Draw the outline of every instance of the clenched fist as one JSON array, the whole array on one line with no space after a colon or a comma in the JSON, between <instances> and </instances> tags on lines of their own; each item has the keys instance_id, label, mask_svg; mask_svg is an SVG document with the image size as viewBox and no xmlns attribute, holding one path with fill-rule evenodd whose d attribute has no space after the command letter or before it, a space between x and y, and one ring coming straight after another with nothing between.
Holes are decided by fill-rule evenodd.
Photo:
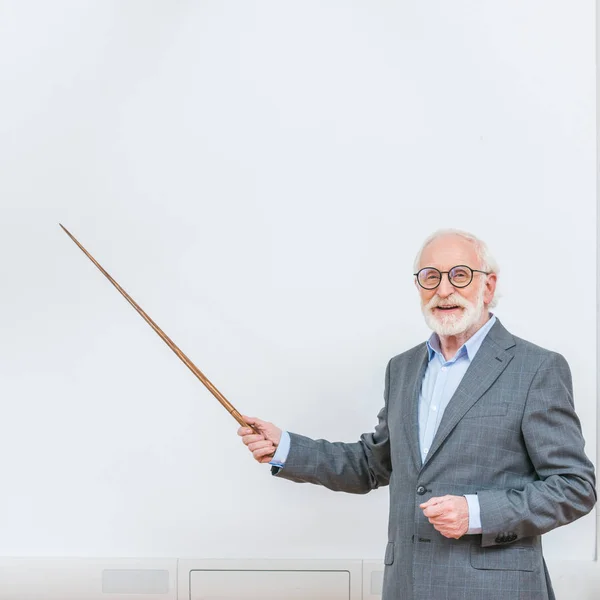
<instances>
[{"instance_id":1,"label":"clenched fist","mask_svg":"<svg viewBox=\"0 0 600 600\"><path fill-rule=\"evenodd\" d=\"M271 423L260 420L260 419L243 415L244 420L250 425L252 425L259 431L261 435L256 434L248 427L239 427L237 434L242 437L242 441L252 453L255 459L261 463L269 463L276 450L281 438L282 430Z\"/></svg>"},{"instance_id":2,"label":"clenched fist","mask_svg":"<svg viewBox=\"0 0 600 600\"><path fill-rule=\"evenodd\" d=\"M463 496L457 496L448 495L440 497L433 497L426 502L420 505L424 515L439 533L448 538L458 539L467 533L469 525L469 513L467 499Z\"/></svg>"}]
</instances>

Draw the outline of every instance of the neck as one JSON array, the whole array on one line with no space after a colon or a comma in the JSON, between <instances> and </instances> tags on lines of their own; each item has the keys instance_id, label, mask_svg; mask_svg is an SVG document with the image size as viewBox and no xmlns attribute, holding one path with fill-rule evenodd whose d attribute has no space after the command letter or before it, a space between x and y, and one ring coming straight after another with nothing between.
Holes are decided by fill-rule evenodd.
<instances>
[{"instance_id":1,"label":"neck","mask_svg":"<svg viewBox=\"0 0 600 600\"><path fill-rule=\"evenodd\" d=\"M440 345L442 353L446 361L451 360L462 346L480 329L485 325L491 316L489 312L486 310L479 321L463 332L456 335L445 336L439 335Z\"/></svg>"}]
</instances>

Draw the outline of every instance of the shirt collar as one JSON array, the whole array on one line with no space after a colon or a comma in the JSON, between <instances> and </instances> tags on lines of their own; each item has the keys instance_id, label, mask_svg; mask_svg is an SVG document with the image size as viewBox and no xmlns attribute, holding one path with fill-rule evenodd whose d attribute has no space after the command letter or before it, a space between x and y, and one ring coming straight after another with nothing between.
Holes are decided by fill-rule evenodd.
<instances>
[{"instance_id":1,"label":"shirt collar","mask_svg":"<svg viewBox=\"0 0 600 600\"><path fill-rule=\"evenodd\" d=\"M469 361L472 361L486 336L497 320L495 316L490 313L491 316L484 326L483 326L461 346L453 359L453 361L464 355L468 356ZM438 333L433 333L427 342L428 358L430 362L436 353L443 358Z\"/></svg>"}]
</instances>

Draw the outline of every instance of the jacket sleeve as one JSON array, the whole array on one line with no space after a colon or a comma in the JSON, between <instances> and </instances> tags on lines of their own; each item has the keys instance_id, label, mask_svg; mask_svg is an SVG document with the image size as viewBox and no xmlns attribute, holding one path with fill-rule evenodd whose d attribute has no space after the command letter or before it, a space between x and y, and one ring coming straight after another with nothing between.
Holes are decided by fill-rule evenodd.
<instances>
[{"instance_id":1,"label":"jacket sleeve","mask_svg":"<svg viewBox=\"0 0 600 600\"><path fill-rule=\"evenodd\" d=\"M579 420L574 410L571 375L566 360L559 354L551 353L540 366L534 376L528 392L521 427L521 432L531 461L535 469L538 479L525 485L523 489L487 490L478 493L481 511L482 532L482 546L490 546L515 541L523 537L539 535L575 520L589 512L594 506L596 499L594 468L584 451L584 443Z\"/></svg>"},{"instance_id":2,"label":"jacket sleeve","mask_svg":"<svg viewBox=\"0 0 600 600\"><path fill-rule=\"evenodd\" d=\"M318 484L335 491L342 491L350 493L364 493L389 483L391 472L390 448L387 415L390 381L390 364L388 363L385 379L384 406L378 414L378 423L373 433L363 434L357 443L330 442L323 440L315 440L290 432L291 443L289 453L283 468L274 467L271 472L278 477L297 482Z\"/></svg>"}]
</instances>

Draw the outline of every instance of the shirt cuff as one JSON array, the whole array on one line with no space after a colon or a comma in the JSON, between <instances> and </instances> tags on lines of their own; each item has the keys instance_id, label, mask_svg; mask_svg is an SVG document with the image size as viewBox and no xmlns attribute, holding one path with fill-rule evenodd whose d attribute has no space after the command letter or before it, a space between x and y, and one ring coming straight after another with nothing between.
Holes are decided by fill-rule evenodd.
<instances>
[{"instance_id":1,"label":"shirt cuff","mask_svg":"<svg viewBox=\"0 0 600 600\"><path fill-rule=\"evenodd\" d=\"M465 495L468 504L469 514L469 524L467 534L471 535L474 534L482 534L482 528L480 514L480 507L479 500L477 495Z\"/></svg>"},{"instance_id":2,"label":"shirt cuff","mask_svg":"<svg viewBox=\"0 0 600 600\"><path fill-rule=\"evenodd\" d=\"M272 459L269 463L270 465L278 467L283 468L286 460L289 453L291 442L289 433L287 431L283 431L276 451Z\"/></svg>"}]
</instances>

